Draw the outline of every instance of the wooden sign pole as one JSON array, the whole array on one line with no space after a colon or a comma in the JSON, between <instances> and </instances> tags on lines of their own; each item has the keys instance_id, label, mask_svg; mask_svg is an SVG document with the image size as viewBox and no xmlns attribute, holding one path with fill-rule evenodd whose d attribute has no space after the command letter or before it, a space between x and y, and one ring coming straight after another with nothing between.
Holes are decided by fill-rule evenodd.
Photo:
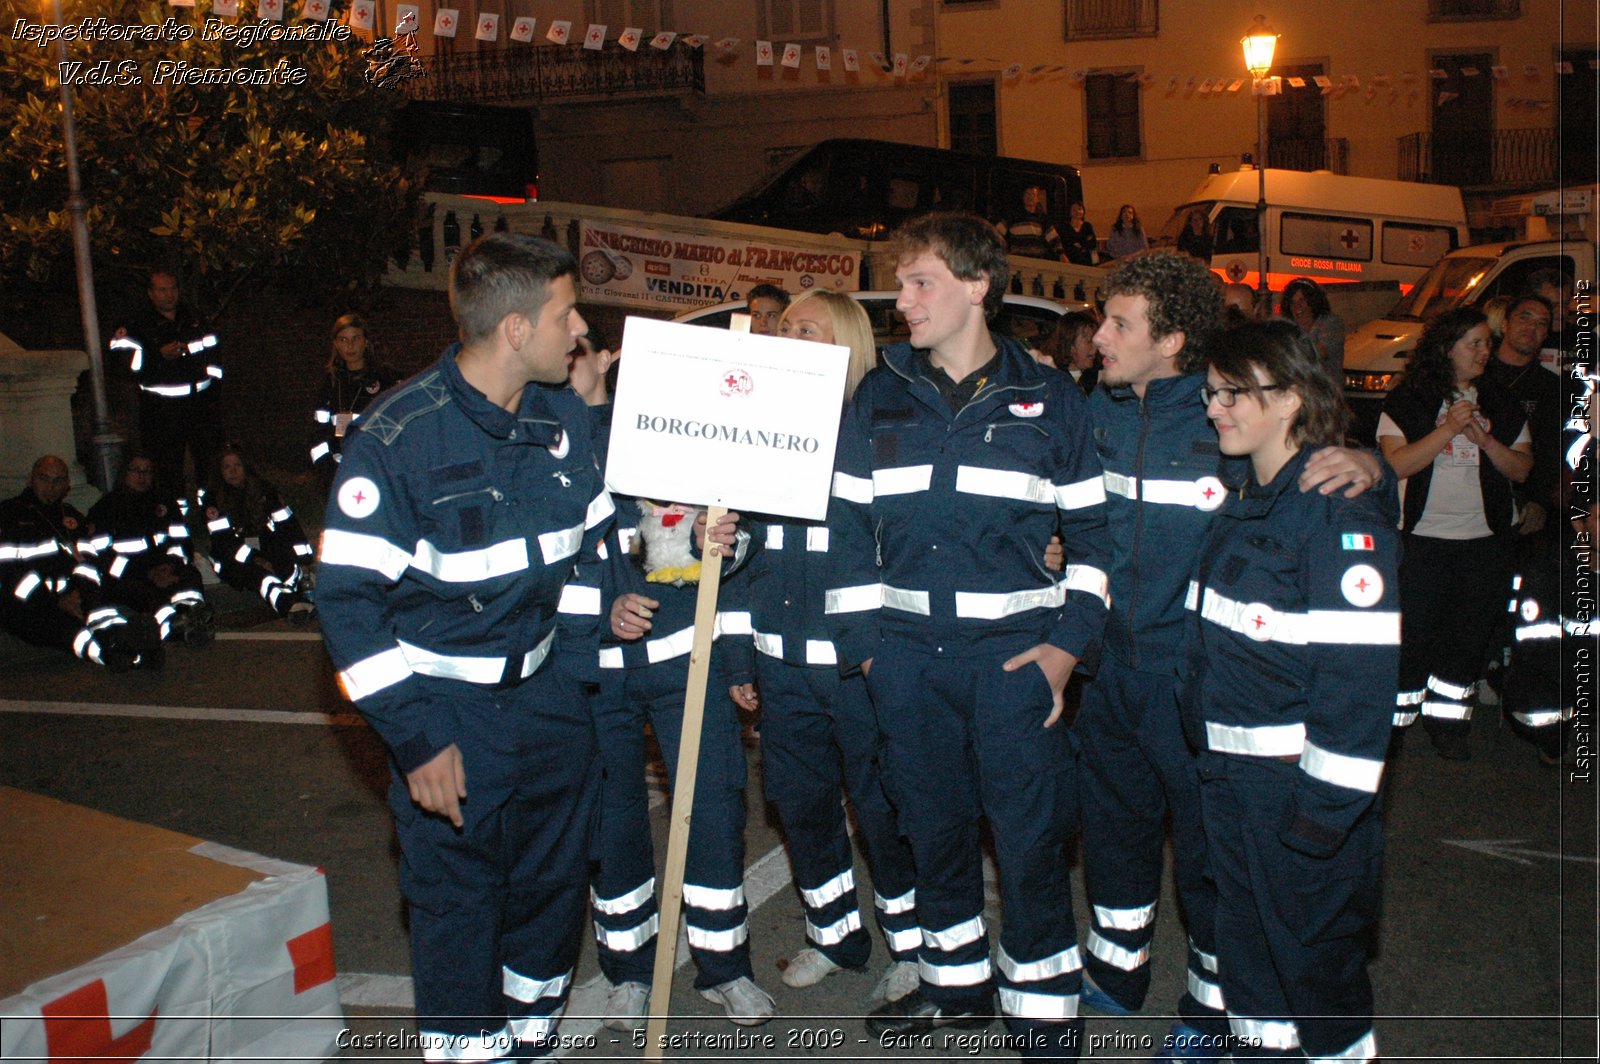
<instances>
[{"instance_id":1,"label":"wooden sign pole","mask_svg":"<svg viewBox=\"0 0 1600 1064\"><path fill-rule=\"evenodd\" d=\"M669 831L668 849L660 892L659 926L643 1060L662 1061L677 950L687 849L692 823L692 811L722 568L721 547L708 542L702 552L703 562L696 603L694 638L690 657ZM707 531L715 527L728 509L714 504L707 509ZM736 331L749 332L749 316L735 314L731 327Z\"/></svg>"}]
</instances>

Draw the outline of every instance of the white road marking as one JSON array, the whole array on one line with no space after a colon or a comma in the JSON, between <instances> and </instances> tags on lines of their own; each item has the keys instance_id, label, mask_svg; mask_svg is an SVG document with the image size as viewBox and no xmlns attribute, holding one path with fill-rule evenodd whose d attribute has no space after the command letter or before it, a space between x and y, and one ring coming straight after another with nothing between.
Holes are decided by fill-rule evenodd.
<instances>
[{"instance_id":1,"label":"white road marking","mask_svg":"<svg viewBox=\"0 0 1600 1064\"><path fill-rule=\"evenodd\" d=\"M1458 847L1485 855L1508 860L1524 865L1533 865L1532 858L1592 864L1600 864L1600 859L1594 857L1528 849L1520 845L1532 841L1524 839L1497 839L1493 840L1439 840L1444 844Z\"/></svg>"},{"instance_id":2,"label":"white road marking","mask_svg":"<svg viewBox=\"0 0 1600 1064\"><path fill-rule=\"evenodd\" d=\"M365 720L357 713L304 712L126 704L82 703L0 699L0 712L24 714L30 713L51 715L124 717L133 718L274 724L312 725L331 727L365 726Z\"/></svg>"}]
</instances>

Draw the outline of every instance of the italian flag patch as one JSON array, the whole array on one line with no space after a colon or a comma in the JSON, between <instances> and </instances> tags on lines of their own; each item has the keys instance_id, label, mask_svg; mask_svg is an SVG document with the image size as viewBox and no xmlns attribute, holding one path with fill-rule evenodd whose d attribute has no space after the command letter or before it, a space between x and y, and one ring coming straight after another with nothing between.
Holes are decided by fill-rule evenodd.
<instances>
[{"instance_id":1,"label":"italian flag patch","mask_svg":"<svg viewBox=\"0 0 1600 1064\"><path fill-rule=\"evenodd\" d=\"M1363 534L1348 534L1342 534L1342 549L1349 551L1373 551L1375 547L1373 536Z\"/></svg>"}]
</instances>

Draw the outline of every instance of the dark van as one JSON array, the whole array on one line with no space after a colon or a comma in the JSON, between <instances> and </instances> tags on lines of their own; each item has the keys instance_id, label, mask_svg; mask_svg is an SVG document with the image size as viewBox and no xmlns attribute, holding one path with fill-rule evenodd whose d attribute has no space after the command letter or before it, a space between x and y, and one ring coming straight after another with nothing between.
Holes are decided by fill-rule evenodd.
<instances>
[{"instance_id":1,"label":"dark van","mask_svg":"<svg viewBox=\"0 0 1600 1064\"><path fill-rule=\"evenodd\" d=\"M1046 212L1059 230L1066 230L1070 204L1083 201L1079 170L1069 165L981 155L885 141L858 139L831 139L817 143L790 160L775 176L729 205L706 216L714 219L871 240L884 238L907 218L937 210L968 210L994 221L1012 221L1023 216L1023 190L1034 185L1046 189Z\"/></svg>"},{"instance_id":2,"label":"dark van","mask_svg":"<svg viewBox=\"0 0 1600 1064\"><path fill-rule=\"evenodd\" d=\"M432 101L413 101L402 108L395 118L394 139L401 155L425 166L424 190L521 202L538 199L538 159L532 112L527 109Z\"/></svg>"}]
</instances>

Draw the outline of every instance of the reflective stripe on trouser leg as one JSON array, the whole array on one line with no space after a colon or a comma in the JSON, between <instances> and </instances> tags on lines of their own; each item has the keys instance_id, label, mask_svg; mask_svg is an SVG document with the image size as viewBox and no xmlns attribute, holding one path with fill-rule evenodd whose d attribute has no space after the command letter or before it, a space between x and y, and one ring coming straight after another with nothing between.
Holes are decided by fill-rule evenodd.
<instances>
[{"instance_id":1,"label":"reflective stripe on trouser leg","mask_svg":"<svg viewBox=\"0 0 1600 1064\"><path fill-rule=\"evenodd\" d=\"M747 907L743 892L745 807L745 757L732 704L728 699L708 700L703 721L690 835L685 865L683 917L685 934L697 967L695 987L706 988L753 975L749 956ZM628 700L647 714L669 769L669 782L676 778L688 657L626 670L625 686ZM724 689L714 651L711 686Z\"/></svg>"},{"instance_id":2,"label":"reflective stripe on trouser leg","mask_svg":"<svg viewBox=\"0 0 1600 1064\"><path fill-rule=\"evenodd\" d=\"M1309 860L1284 848L1275 829L1292 806L1297 766L1268 762L1246 763L1202 756L1202 761L1219 768L1202 786L1205 821L1213 844L1211 864L1218 883L1219 973L1233 1032L1262 1042L1234 1047L1234 1058L1283 1056L1297 1044L1311 1059L1338 1053L1355 1044L1372 1028L1372 994L1366 971L1366 939L1376 919L1380 889L1381 811L1376 805L1357 821L1341 850L1329 859Z\"/></svg>"},{"instance_id":3,"label":"reflective stripe on trouser leg","mask_svg":"<svg viewBox=\"0 0 1600 1064\"><path fill-rule=\"evenodd\" d=\"M389 796L402 849L401 888L410 903L412 962L418 1031L431 1037L423 1054L429 1060L470 1061L501 1059L516 1054L521 1036L535 1043L549 1031L564 1002L581 943L598 774L593 763L594 741L588 707L572 682L551 669L518 687L502 692L480 692L453 681L426 680L427 700L449 698L464 758L476 765L473 803L460 832L444 820L417 812L402 779L395 779Z\"/></svg>"},{"instance_id":4,"label":"reflective stripe on trouser leg","mask_svg":"<svg viewBox=\"0 0 1600 1064\"><path fill-rule=\"evenodd\" d=\"M624 698L622 676L605 673L597 696L592 700L604 775L597 841L598 865L591 889L591 905L598 960L603 973L611 983L652 982L659 918L645 771L645 730L643 713Z\"/></svg>"}]
</instances>

